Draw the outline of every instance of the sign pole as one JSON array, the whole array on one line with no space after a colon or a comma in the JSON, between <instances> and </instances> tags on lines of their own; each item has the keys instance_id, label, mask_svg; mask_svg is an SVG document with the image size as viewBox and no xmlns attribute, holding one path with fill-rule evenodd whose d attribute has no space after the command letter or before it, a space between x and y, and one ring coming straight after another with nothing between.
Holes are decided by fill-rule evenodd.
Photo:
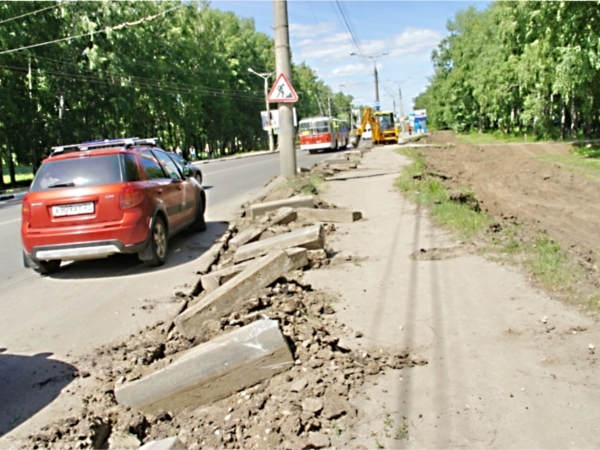
<instances>
[{"instance_id":1,"label":"sign pole","mask_svg":"<svg viewBox=\"0 0 600 450\"><path fill-rule=\"evenodd\" d=\"M272 93L276 92L277 88L282 94L285 90L279 82L282 74L289 84L292 79L290 59L290 52L288 23L287 0L274 0L274 20L275 42L276 70L278 77L278 81L273 85ZM293 123L293 104L287 99L283 99L286 103L278 102L279 118L279 128L280 170L282 176L289 178L297 176L297 167L295 147L295 131Z\"/></svg>"}]
</instances>

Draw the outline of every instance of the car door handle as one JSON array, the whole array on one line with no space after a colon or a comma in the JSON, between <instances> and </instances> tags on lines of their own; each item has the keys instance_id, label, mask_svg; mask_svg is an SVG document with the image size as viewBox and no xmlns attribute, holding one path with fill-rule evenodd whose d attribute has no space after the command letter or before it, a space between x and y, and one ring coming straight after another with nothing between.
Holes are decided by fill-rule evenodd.
<instances>
[{"instance_id":1,"label":"car door handle","mask_svg":"<svg viewBox=\"0 0 600 450\"><path fill-rule=\"evenodd\" d=\"M161 193L162 195L163 190L161 188L157 189L156 193L160 195Z\"/></svg>"},{"instance_id":2,"label":"car door handle","mask_svg":"<svg viewBox=\"0 0 600 450\"><path fill-rule=\"evenodd\" d=\"M183 185L182 184L178 186L178 190L183 190Z\"/></svg>"}]
</instances>

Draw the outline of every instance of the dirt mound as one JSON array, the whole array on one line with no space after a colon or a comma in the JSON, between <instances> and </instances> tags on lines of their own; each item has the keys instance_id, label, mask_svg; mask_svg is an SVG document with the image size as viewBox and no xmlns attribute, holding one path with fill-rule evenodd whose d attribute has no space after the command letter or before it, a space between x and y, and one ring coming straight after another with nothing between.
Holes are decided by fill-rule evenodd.
<instances>
[{"instance_id":1,"label":"dirt mound","mask_svg":"<svg viewBox=\"0 0 600 450\"><path fill-rule=\"evenodd\" d=\"M436 144L440 147L425 147L421 149L425 159L428 172L450 188L468 187L473 191L481 209L497 219L499 224L507 221L520 224L520 236L527 240L544 233L578 258L580 264L590 271L592 282L594 278L598 281L598 272L600 265L600 229L598 223L600 208L597 198L600 191L600 180L550 161L552 156L570 154L571 146L563 143L526 143L483 145L467 145L456 139L451 132L441 131L420 140L420 144Z\"/></svg>"},{"instance_id":2,"label":"dirt mound","mask_svg":"<svg viewBox=\"0 0 600 450\"><path fill-rule=\"evenodd\" d=\"M134 380L172 361L179 352L195 345L182 337L170 324L161 324L131 336L129 340L100 348L95 355L78 363L80 377L94 377L94 384L84 392L77 393L81 396L81 409L78 414L44 428L25 443L24 448L42 448L58 446L74 448L99 448L107 443L109 448L135 447L142 442L177 435L190 448L304 448L317 432L328 442L336 436L334 429L347 429L361 412L351 401L365 381L385 371L426 364L424 360L413 360L406 350L391 349L359 350L351 343L355 334L333 319L334 308L325 294L314 291L301 281L280 279L274 286L261 290L258 295L247 300L238 311L216 322L204 332L201 340L207 340L264 317L278 319L293 351L296 363L292 369L260 384L206 407L159 413L155 416L141 413L119 405L114 398L114 383Z\"/></svg>"}]
</instances>

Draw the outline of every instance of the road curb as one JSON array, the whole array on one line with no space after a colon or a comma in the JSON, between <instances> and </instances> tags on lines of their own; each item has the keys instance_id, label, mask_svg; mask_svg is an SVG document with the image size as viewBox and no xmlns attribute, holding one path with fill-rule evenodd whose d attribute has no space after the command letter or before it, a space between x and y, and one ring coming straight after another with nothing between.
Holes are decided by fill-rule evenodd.
<instances>
[{"instance_id":1,"label":"road curb","mask_svg":"<svg viewBox=\"0 0 600 450\"><path fill-rule=\"evenodd\" d=\"M252 152L244 154L228 156L220 158L214 159L205 160L197 161L192 161L192 164L197 165L203 165L213 163L223 162L231 160L239 159L258 156L262 156L268 154L277 154L281 151L278 150L272 151L274 152L268 151Z\"/></svg>"}]
</instances>

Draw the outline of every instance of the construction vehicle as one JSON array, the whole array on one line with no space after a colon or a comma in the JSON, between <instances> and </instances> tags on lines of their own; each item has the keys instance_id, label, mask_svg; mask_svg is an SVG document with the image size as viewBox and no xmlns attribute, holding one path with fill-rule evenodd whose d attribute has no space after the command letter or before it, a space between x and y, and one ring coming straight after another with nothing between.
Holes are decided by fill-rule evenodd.
<instances>
[{"instance_id":1,"label":"construction vehicle","mask_svg":"<svg viewBox=\"0 0 600 450\"><path fill-rule=\"evenodd\" d=\"M393 111L374 111L370 107L364 109L361 125L355 132L353 145L357 146L360 139L369 124L372 134L372 142L375 144L385 144L396 143L398 142L400 133L398 127L395 123Z\"/></svg>"}]
</instances>

